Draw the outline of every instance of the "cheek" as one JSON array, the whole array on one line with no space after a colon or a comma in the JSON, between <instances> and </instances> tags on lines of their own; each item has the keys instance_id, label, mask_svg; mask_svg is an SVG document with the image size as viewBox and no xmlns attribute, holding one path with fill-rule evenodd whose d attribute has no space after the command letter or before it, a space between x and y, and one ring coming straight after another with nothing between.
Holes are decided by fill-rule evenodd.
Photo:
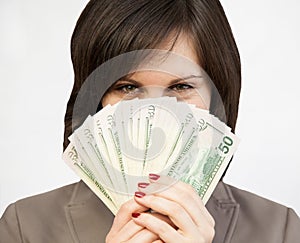
<instances>
[{"instance_id":1,"label":"cheek","mask_svg":"<svg viewBox=\"0 0 300 243\"><path fill-rule=\"evenodd\" d=\"M109 104L112 105L114 105L115 104L121 100L121 98L117 96L112 93L108 93L104 95L101 101L102 105L102 107L104 107Z\"/></svg>"},{"instance_id":2,"label":"cheek","mask_svg":"<svg viewBox=\"0 0 300 243\"><path fill-rule=\"evenodd\" d=\"M196 107L207 110L209 110L210 104L210 103L204 100L199 96L195 97L192 97L184 101L188 102L187 103L196 105Z\"/></svg>"},{"instance_id":3,"label":"cheek","mask_svg":"<svg viewBox=\"0 0 300 243\"><path fill-rule=\"evenodd\" d=\"M198 107L204 109L209 110L211 101L211 91L209 86L207 84L200 89L196 92L198 93L191 97L191 102L197 106Z\"/></svg>"},{"instance_id":4,"label":"cheek","mask_svg":"<svg viewBox=\"0 0 300 243\"><path fill-rule=\"evenodd\" d=\"M209 110L210 106L211 99L210 97L210 93L208 92L201 92L203 93L198 92L196 93L194 93L187 96L183 99L187 103L196 105L196 107L207 110Z\"/></svg>"}]
</instances>

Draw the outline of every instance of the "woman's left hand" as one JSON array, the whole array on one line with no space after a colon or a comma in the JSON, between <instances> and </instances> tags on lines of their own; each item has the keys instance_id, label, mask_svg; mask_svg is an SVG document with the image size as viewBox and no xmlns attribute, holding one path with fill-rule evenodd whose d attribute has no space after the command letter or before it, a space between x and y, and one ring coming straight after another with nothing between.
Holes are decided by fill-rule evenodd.
<instances>
[{"instance_id":1,"label":"woman's left hand","mask_svg":"<svg viewBox=\"0 0 300 243\"><path fill-rule=\"evenodd\" d=\"M199 196L191 186L180 181L175 182L169 177L164 176L162 177L155 176L150 176L150 184L141 183L142 187L139 187L139 192L136 193L135 199L137 203L153 210L154 214L157 213L168 216L174 225L171 225L150 213L141 213L131 214L135 223L145 228L159 236L162 242L188 242L211 243L214 236L214 227L215 223L213 218L208 212Z\"/></svg>"}]
</instances>

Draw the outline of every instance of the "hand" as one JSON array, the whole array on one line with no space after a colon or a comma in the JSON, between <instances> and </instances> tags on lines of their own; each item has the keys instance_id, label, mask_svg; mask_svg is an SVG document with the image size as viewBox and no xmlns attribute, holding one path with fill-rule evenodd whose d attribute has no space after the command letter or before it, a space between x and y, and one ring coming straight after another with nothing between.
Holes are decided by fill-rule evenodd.
<instances>
[{"instance_id":1,"label":"hand","mask_svg":"<svg viewBox=\"0 0 300 243\"><path fill-rule=\"evenodd\" d=\"M136 224L132 219L132 213L137 212L142 213L140 212L145 212L150 209L148 208L136 203L136 200L132 199L122 205L115 217L111 229L106 237L106 243L113 242L111 243L119 242L123 242L138 243L142 242L145 243L149 243L156 242L159 238L156 234L141 226ZM159 214L157 214L156 217L172 225L172 223L169 218Z\"/></svg>"},{"instance_id":2,"label":"hand","mask_svg":"<svg viewBox=\"0 0 300 243\"><path fill-rule=\"evenodd\" d=\"M144 184L143 188L139 187L139 192L136 192L135 198L134 198L137 203L145 208L150 208L156 212L163 215L168 216L172 223L176 226L175 228L171 225L158 217L154 214L145 213L142 211L136 211L132 216L133 221L138 225L149 230L149 231L158 236L161 241L156 242L188 242L211 243L214 236L214 220L205 207L201 199L200 198L191 186L180 181L176 182L169 177L164 176L162 177L152 175L152 179L149 185Z\"/></svg>"}]
</instances>

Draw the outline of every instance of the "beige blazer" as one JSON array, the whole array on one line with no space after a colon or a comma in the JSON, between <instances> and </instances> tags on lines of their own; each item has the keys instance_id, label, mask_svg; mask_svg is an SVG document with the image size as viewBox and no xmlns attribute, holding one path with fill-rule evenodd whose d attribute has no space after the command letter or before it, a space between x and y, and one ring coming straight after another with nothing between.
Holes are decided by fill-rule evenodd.
<instances>
[{"instance_id":1,"label":"beige blazer","mask_svg":"<svg viewBox=\"0 0 300 243\"><path fill-rule=\"evenodd\" d=\"M46 193L21 200L9 206L0 220L0 243L96 243L105 242L105 237L111 226L113 219L113 215L83 182L79 182ZM214 243L296 243L300 243L300 221L297 215L290 209L252 194L227 185L222 182L220 182L207 205L208 209L216 221Z\"/></svg>"}]
</instances>

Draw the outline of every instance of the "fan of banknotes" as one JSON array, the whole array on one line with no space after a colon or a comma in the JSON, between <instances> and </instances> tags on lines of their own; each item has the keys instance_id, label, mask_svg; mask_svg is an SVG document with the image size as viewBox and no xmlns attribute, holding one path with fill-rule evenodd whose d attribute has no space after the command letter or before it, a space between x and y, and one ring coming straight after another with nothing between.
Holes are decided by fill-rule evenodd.
<instances>
[{"instance_id":1,"label":"fan of banknotes","mask_svg":"<svg viewBox=\"0 0 300 243\"><path fill-rule=\"evenodd\" d=\"M69 137L70 143L63 154L63 159L105 204L115 215L123 203L132 198L134 193L137 189L137 183L147 181L149 173L153 173L170 177L175 181L180 180L192 185L202 199L206 203L220 179L238 145L238 139L225 124L206 110L198 108L193 105L182 102L173 97L125 100L113 105L108 105L93 116L89 116L79 128Z\"/></svg>"}]
</instances>

